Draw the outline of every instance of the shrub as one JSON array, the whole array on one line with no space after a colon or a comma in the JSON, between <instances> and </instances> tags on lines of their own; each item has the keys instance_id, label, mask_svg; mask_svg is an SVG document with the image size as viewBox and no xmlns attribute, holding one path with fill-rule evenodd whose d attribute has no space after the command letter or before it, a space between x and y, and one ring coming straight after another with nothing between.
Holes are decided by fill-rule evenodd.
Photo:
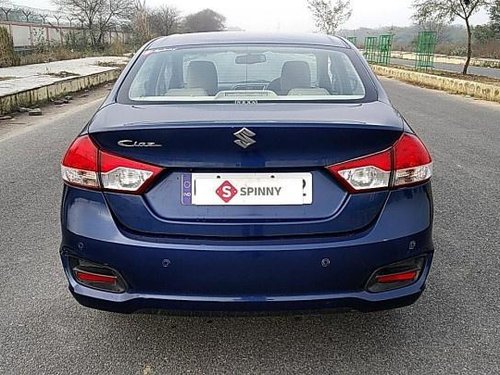
<instances>
[{"instance_id":1,"label":"shrub","mask_svg":"<svg viewBox=\"0 0 500 375\"><path fill-rule=\"evenodd\" d=\"M480 44L474 47L475 53L476 56L480 57L496 59L500 59L500 39L493 39L486 42ZM499 67L496 65L492 66L495 67Z\"/></svg>"},{"instance_id":2,"label":"shrub","mask_svg":"<svg viewBox=\"0 0 500 375\"><path fill-rule=\"evenodd\" d=\"M14 51L14 47L12 38L5 27L0 27L0 67L7 67L12 66L19 65L19 58Z\"/></svg>"},{"instance_id":3,"label":"shrub","mask_svg":"<svg viewBox=\"0 0 500 375\"><path fill-rule=\"evenodd\" d=\"M106 52L107 52L112 55L116 55L119 56L125 54L127 51L124 44L119 40L114 40L110 45Z\"/></svg>"}]
</instances>

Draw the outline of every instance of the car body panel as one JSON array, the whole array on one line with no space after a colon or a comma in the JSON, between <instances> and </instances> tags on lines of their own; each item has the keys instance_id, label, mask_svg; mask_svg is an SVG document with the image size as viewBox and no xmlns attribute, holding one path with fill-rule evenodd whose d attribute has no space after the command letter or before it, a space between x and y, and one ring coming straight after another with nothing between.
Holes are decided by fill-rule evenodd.
<instances>
[{"instance_id":1,"label":"car body panel","mask_svg":"<svg viewBox=\"0 0 500 375\"><path fill-rule=\"evenodd\" d=\"M106 309L108 302L125 300L132 301L122 306L124 313L144 308L175 309L176 301L190 302L191 310L200 311L213 309L209 302L225 303L219 306L219 310L230 309L249 311L283 308L278 302L287 302L288 309L296 302L295 309L338 307L333 301L343 301L342 306L357 309L373 309L390 307L393 295L400 297L407 295L401 291L388 292L389 299L381 298L378 305L376 294L364 291L363 287L372 272L383 265L423 254L427 257L426 274L430 265L433 250L432 235L432 209L430 184L391 192L382 214L370 228L356 235L266 240L243 239L235 242L222 239L198 241L180 238L138 236L119 227L113 218L102 193L86 191L71 187L65 187L63 227L62 257L75 256L105 264L122 272L130 288L124 295L96 291L73 282L72 291L92 298L100 295L105 301L94 301L94 307ZM424 283L405 288L414 297L422 292ZM120 310L119 306L111 304L107 309ZM321 263L325 258L331 263L326 267ZM319 303L307 303L312 300Z\"/></svg>"},{"instance_id":2,"label":"car body panel","mask_svg":"<svg viewBox=\"0 0 500 375\"><path fill-rule=\"evenodd\" d=\"M352 194L328 171L327 166L389 150L404 133L413 131L390 103L382 87L360 54L345 39L325 36L270 36L248 33L208 33L161 38L144 45L124 70L108 97L82 132L100 148L111 154L165 168L148 189L139 195L120 192L96 191L65 185L61 212L62 238L60 251L70 290L81 304L100 309L127 313L151 309L164 309L174 311L270 311L342 308L369 310L399 307L413 303L424 290L434 251L432 239L433 206L430 182L397 189L387 189ZM222 44L282 44L344 49L354 59L374 97L354 103L262 103L247 105L220 103L148 104L126 103L120 100L120 88L134 72L144 50ZM183 175L208 172L227 173L310 173L313 181L313 203L301 206L204 206L184 205L181 200ZM419 278L412 284L398 289L376 293L367 292L367 282L377 269L415 257L425 258ZM117 271L128 287L124 293L112 293L85 286L75 281L69 261L74 258L96 263ZM251 130L255 143L246 148L239 147L234 134L244 128ZM123 147L123 140L128 145L154 143L154 147Z\"/></svg>"},{"instance_id":3,"label":"car body panel","mask_svg":"<svg viewBox=\"0 0 500 375\"><path fill-rule=\"evenodd\" d=\"M260 44L271 43L283 45L298 45L319 46L349 48L349 45L341 38L322 34L304 33L277 33L273 34L254 32L224 32L222 36L220 32L206 32L208 33L186 34L179 34L170 36L167 38L160 38L153 40L148 47L149 49L164 48L173 48L181 46L191 46L195 45L199 46L214 45L212 44L220 45L222 42L226 44L236 43L237 44Z\"/></svg>"}]
</instances>

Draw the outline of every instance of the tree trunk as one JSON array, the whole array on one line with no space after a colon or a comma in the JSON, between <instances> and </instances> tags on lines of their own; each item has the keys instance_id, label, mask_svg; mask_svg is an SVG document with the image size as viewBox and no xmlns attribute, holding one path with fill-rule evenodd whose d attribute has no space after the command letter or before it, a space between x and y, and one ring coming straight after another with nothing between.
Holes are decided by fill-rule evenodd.
<instances>
[{"instance_id":1,"label":"tree trunk","mask_svg":"<svg viewBox=\"0 0 500 375\"><path fill-rule=\"evenodd\" d=\"M472 31L471 26L469 22L469 17L465 19L467 30L467 57L466 61L464 65L463 72L462 72L465 76L468 72L468 70L470 63L472 55Z\"/></svg>"}]
</instances>

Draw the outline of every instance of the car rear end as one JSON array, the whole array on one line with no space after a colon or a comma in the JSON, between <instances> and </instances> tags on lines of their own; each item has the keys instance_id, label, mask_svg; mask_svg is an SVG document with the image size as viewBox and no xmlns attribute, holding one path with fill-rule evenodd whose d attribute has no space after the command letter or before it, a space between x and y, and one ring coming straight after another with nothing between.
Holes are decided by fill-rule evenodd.
<instances>
[{"instance_id":1,"label":"car rear end","mask_svg":"<svg viewBox=\"0 0 500 375\"><path fill-rule=\"evenodd\" d=\"M341 308L368 310L397 307L413 303L422 293L432 259L432 231L431 158L426 148L390 104L380 99L385 95L356 52L340 42L340 46L275 45L238 42L224 45L170 48L149 46L127 69L104 105L70 147L62 162L64 185L61 257L73 295L83 305L111 311L128 312L155 309L177 311L290 311Z\"/></svg>"}]
</instances>

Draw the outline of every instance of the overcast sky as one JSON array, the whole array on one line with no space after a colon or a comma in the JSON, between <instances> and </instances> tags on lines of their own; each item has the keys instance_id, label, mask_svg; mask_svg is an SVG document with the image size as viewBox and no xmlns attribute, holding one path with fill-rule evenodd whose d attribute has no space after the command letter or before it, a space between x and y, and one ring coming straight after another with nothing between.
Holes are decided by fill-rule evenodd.
<instances>
[{"instance_id":1,"label":"overcast sky","mask_svg":"<svg viewBox=\"0 0 500 375\"><path fill-rule=\"evenodd\" d=\"M193 0L146 0L147 5L152 7L164 4L172 5L178 8L184 15L207 8L211 8L227 17L227 26L240 27L249 31L272 31L295 32L308 32L315 31L314 24L306 5L306 0ZM349 28L389 26L402 26L410 24L412 11L411 6L412 0L351 0L353 11L352 18L342 27ZM53 8L52 0L12 0L13 3L34 7ZM486 23L489 19L484 11L474 17L473 24Z\"/></svg>"}]
</instances>

